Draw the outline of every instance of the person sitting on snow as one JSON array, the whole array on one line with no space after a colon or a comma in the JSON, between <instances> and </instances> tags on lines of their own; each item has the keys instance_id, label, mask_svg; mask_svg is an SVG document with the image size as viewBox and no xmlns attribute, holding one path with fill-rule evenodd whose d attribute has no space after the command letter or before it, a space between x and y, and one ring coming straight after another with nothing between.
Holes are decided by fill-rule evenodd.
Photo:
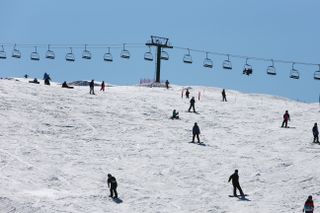
<instances>
[{"instance_id":1,"label":"person sitting on snow","mask_svg":"<svg viewBox=\"0 0 320 213\"><path fill-rule=\"evenodd\" d=\"M179 119L179 112L175 111L177 110L175 109L174 108L173 113L171 117L171 119Z\"/></svg>"}]
</instances>

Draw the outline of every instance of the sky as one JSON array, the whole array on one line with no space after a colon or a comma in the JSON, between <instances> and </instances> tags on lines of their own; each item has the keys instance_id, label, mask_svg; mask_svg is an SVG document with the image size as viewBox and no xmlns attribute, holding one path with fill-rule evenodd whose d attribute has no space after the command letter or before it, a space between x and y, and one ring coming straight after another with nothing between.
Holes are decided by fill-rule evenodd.
<instances>
[{"instance_id":1,"label":"sky","mask_svg":"<svg viewBox=\"0 0 320 213\"><path fill-rule=\"evenodd\" d=\"M96 80L118 85L135 85L143 78L153 79L155 75L155 62L144 61L143 56L148 49L144 44L154 35L167 37L173 46L215 52L254 57L320 64L319 49L320 30L318 26L320 1L314 0L303 1L297 0L270 0L266 1L248 0L236 0L162 1L144 0L134 1L124 0L110 1L100 0L92 1L72 0L64 1L28 0L1 0L0 19L1 25L0 44L3 44L8 57L4 60L0 60L0 77L19 77L27 74L32 77L42 78L44 72L48 72L54 81ZM213 69L203 68L204 52L191 52L193 64L185 64L182 60L187 51L183 49L174 48L166 50L170 56L170 60L161 62L161 80L168 79L172 84L185 85L200 85L225 88L251 93L264 93L306 102L318 102L320 93L320 81L313 79L314 72L320 69L317 65L309 66L296 64L294 68L300 71L300 80L289 79L289 75L292 65L288 63L275 63L277 76L266 75L266 68L272 64L268 61L260 61L249 59L248 63L253 66L253 75L247 76L242 74L245 58L231 58L233 70L223 70L221 65L226 56L208 55L214 62ZM110 48L114 60L111 64L102 60L107 48L89 48L94 44L120 44L118 48ZM131 55L129 60L120 58L121 43L138 44L127 48ZM51 44L56 55L56 60L49 60L44 57L48 44ZM85 60L80 57L86 43L92 54L92 60ZM40 61L30 61L30 55L36 44L41 57ZM10 58L14 43L23 55L21 59ZM76 58L75 62L65 62L65 56L71 46ZM59 48L54 48L54 44L60 44ZM155 49L152 50L155 58Z\"/></svg>"}]
</instances>

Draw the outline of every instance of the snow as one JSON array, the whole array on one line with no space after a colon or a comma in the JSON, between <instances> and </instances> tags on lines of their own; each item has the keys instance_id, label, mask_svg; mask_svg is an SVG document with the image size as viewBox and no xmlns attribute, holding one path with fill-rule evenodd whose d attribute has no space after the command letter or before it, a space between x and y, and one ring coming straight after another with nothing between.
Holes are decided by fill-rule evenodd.
<instances>
[{"instance_id":1,"label":"snow","mask_svg":"<svg viewBox=\"0 0 320 213\"><path fill-rule=\"evenodd\" d=\"M186 112L189 106L189 100L181 97L182 86L173 85L172 89L131 86L118 86L108 87L105 92L100 92L98 87L95 88L96 96L89 95L89 88L80 86L70 90L61 88L59 84L54 83L50 86L26 83L27 79L9 80L1 79L0 84L0 212L35 213L68 212L100 213L105 212L129 213L152 212L173 212L177 213L194 212L243 212L247 213L292 212L300 212L308 195L313 195L317 213L320 193L319 183L320 179L320 145L312 143L311 127L320 120L318 104L306 104L282 98L259 94L243 94L236 91L226 91L228 102L221 102L221 88L193 86L190 92L195 98L201 92L201 100L196 102L196 109L200 114ZM235 169L239 169L240 183L245 193L249 195L246 200L228 197L232 192L232 186L227 180ZM117 203L110 200L106 180L108 172L116 177L119 185L118 192L122 203ZM192 137L191 130L194 122L198 122L201 132L200 138L207 146L189 143ZM288 109L292 119L288 125L295 128L280 128L283 113ZM173 109L178 109L181 120L169 120Z\"/></svg>"}]
</instances>

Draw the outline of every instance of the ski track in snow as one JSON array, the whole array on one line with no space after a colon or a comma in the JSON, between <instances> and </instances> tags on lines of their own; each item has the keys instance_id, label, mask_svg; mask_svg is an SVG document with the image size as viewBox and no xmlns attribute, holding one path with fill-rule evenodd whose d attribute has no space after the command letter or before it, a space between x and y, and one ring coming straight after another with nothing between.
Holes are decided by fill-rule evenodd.
<instances>
[{"instance_id":1,"label":"ski track in snow","mask_svg":"<svg viewBox=\"0 0 320 213\"><path fill-rule=\"evenodd\" d=\"M221 102L221 88L192 87L191 96L197 96L199 90L202 94L201 101L196 100L196 109L200 114L186 112L189 106L189 100L181 97L181 87L175 86L169 90L162 88L148 88L132 86L117 86L108 88L104 93L97 90L95 96L89 94L88 87L77 87L72 90L63 89L54 84L50 86L27 84L23 78L18 81L0 80L0 130L0 212L38 213L65 212L71 213L82 212L115 212L119 213L136 212L175 212L179 213L192 212L257 212L261 213L274 212L300 212L308 194L314 195L316 210L320 194L319 184L320 178L319 162L320 158L320 145L312 143L311 127L320 120L318 104L301 103L282 98L256 94L244 94L234 91L227 91L228 103ZM245 193L249 194L246 200L228 197L232 192L232 185L226 181L235 169L239 169L240 183ZM110 200L106 180L107 173L112 173L117 179L119 184L118 193L123 202L118 204ZM193 123L198 122L201 132L200 138L207 146L190 143ZM280 128L283 112L288 109L292 119L289 124L292 128ZM173 109L178 109L181 120L169 120Z\"/></svg>"}]
</instances>

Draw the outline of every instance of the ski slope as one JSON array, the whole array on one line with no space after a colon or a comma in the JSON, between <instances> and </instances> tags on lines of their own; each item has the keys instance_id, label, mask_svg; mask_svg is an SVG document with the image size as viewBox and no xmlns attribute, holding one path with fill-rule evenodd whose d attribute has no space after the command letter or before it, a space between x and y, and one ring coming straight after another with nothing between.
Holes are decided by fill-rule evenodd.
<instances>
[{"instance_id":1,"label":"ski slope","mask_svg":"<svg viewBox=\"0 0 320 213\"><path fill-rule=\"evenodd\" d=\"M89 95L89 87L77 87L73 89L64 89L56 84L49 86L26 83L22 78L18 81L1 79L0 86L0 213L49 213L54 212L83 213L103 213L107 212L124 213L180 213L193 212L242 213L301 212L307 195L313 195L316 208L314 212L319 212L320 184L320 145L312 143L312 127L315 122L320 122L319 105L302 103L282 98L258 94L246 94L226 90L228 102L221 102L221 88L213 88L194 86L190 91L192 97L201 92L201 100L196 102L196 108L199 114L186 112L190 101L180 96L183 87L174 85L171 89L130 86L116 86L107 88L105 93L96 88L96 96ZM235 169L239 169L240 183L245 193L249 195L246 200L228 197L232 192L232 186L228 179ZM119 185L118 192L122 203L117 203L110 199L106 181L108 172L116 177ZM198 122L201 132L200 138L207 146L189 143L192 137L191 130L194 122ZM280 128L284 111L288 109L291 116L290 128ZM181 120L169 120L173 109L177 109L180 113Z\"/></svg>"}]
</instances>

